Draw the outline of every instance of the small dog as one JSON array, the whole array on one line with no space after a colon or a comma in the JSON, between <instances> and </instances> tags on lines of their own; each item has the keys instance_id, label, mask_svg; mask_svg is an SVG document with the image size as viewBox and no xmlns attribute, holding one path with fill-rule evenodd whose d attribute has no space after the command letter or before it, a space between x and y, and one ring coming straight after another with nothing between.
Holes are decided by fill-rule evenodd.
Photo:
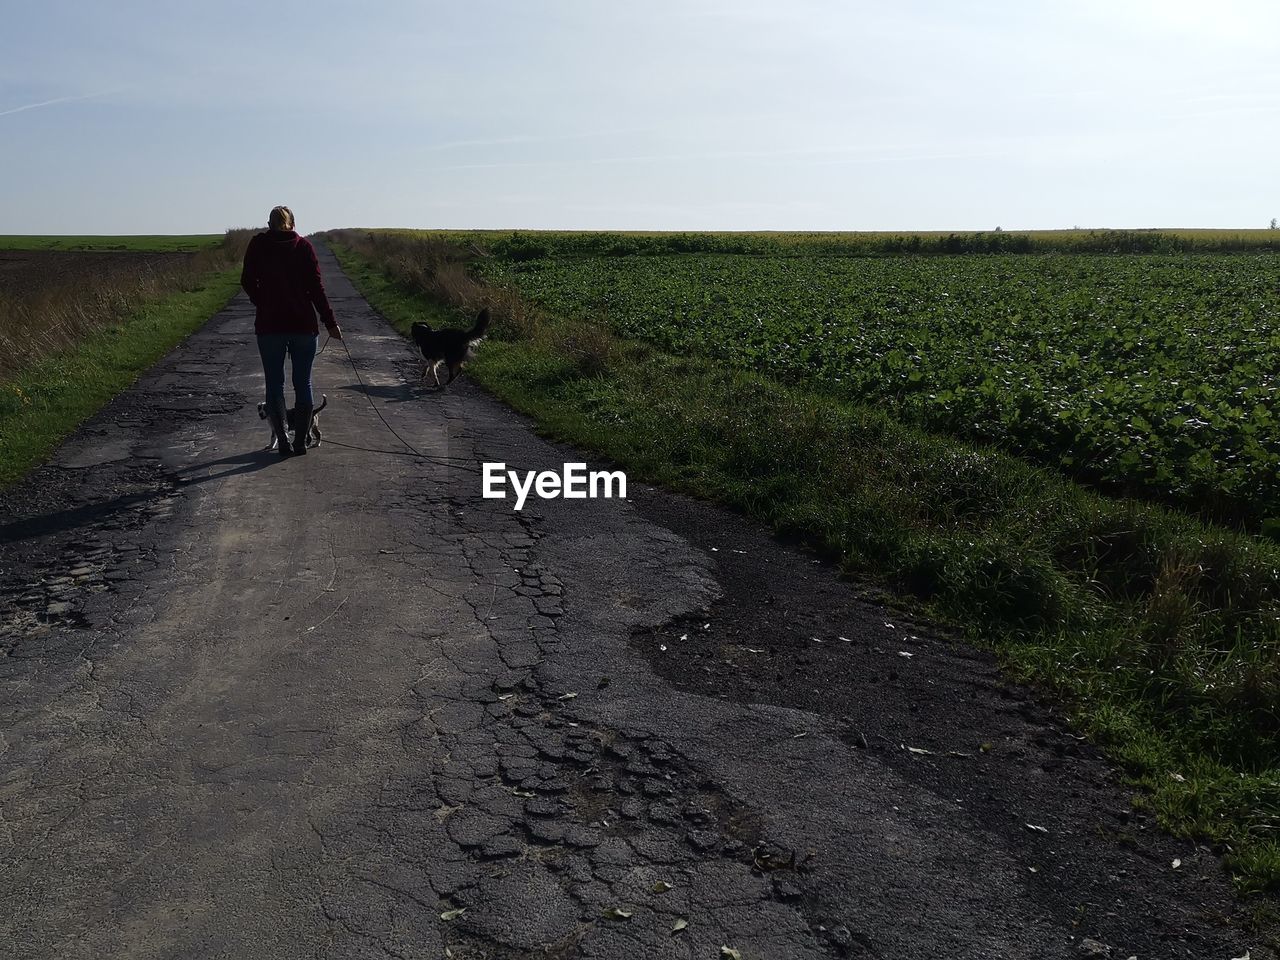
<instances>
[{"instance_id":1,"label":"small dog","mask_svg":"<svg viewBox=\"0 0 1280 960\"><path fill-rule=\"evenodd\" d=\"M318 447L322 440L322 435L319 425L319 414L327 406L327 395L322 395L321 403L313 410L311 425L306 437L306 447ZM297 414L296 407L287 409L286 416L286 430L291 433L297 431ZM281 441L287 444L291 441L287 438L281 438L276 435L274 426L272 425L270 441L265 450L275 450ZM266 402L258 402L257 408L259 417L264 420L268 419L266 409Z\"/></svg>"},{"instance_id":2,"label":"small dog","mask_svg":"<svg viewBox=\"0 0 1280 960\"><path fill-rule=\"evenodd\" d=\"M424 322L414 323L411 328L412 337L427 363L422 375L424 379L428 370L432 373L437 388L442 390L460 373L465 363L473 357L475 347L482 340L490 320L489 310L485 308L478 313L474 326L469 330L449 329L434 331ZM439 379L438 369L443 363L449 371L449 379L442 385Z\"/></svg>"}]
</instances>

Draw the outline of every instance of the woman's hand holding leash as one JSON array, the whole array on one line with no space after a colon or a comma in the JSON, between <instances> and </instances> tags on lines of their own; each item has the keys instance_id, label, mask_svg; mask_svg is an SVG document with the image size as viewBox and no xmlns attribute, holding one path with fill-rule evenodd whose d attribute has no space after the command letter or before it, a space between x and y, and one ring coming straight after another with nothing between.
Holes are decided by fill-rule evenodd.
<instances>
[{"instance_id":1,"label":"woman's hand holding leash","mask_svg":"<svg viewBox=\"0 0 1280 960\"><path fill-rule=\"evenodd\" d=\"M316 356L323 354L331 339L343 340L343 334L336 322L331 325L326 324L327 337Z\"/></svg>"}]
</instances>

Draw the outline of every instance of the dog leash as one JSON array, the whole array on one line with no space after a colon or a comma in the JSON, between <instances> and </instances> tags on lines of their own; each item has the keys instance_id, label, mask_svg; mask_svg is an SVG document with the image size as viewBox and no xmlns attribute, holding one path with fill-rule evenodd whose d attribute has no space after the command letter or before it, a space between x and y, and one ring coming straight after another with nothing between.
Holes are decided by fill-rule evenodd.
<instances>
[{"instance_id":1,"label":"dog leash","mask_svg":"<svg viewBox=\"0 0 1280 960\"><path fill-rule=\"evenodd\" d=\"M477 469L461 467L451 461L467 459L459 457L434 457L422 453L398 433L385 418L374 402L363 379L344 336L340 341L344 348L346 355L368 404L387 430L418 458L443 466L455 469L461 469L474 473L479 473ZM333 338L329 336L317 357Z\"/></svg>"}]
</instances>

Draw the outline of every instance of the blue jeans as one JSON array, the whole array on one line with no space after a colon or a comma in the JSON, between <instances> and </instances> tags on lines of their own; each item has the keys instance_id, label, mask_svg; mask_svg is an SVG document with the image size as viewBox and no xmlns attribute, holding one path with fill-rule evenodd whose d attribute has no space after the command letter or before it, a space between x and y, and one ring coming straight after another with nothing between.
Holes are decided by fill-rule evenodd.
<instances>
[{"instance_id":1,"label":"blue jeans","mask_svg":"<svg viewBox=\"0 0 1280 960\"><path fill-rule=\"evenodd\" d=\"M277 404L284 405L284 368L286 352L292 356L292 378L295 395L295 405L313 406L311 372L317 348L318 335L312 334L269 334L257 336L258 347L262 361L266 386L266 398L268 409L274 409Z\"/></svg>"}]
</instances>

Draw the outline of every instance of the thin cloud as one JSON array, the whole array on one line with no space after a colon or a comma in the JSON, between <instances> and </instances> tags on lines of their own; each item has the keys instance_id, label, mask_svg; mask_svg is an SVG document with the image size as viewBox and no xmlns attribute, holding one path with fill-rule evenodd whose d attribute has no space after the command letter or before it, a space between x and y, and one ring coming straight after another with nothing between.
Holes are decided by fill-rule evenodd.
<instances>
[{"instance_id":1,"label":"thin cloud","mask_svg":"<svg viewBox=\"0 0 1280 960\"><path fill-rule=\"evenodd\" d=\"M569 142L583 140L652 132L652 127L631 127L562 134L521 134L495 138L459 140L424 145L416 151L420 153L444 152L457 149L480 147Z\"/></svg>"},{"instance_id":2,"label":"thin cloud","mask_svg":"<svg viewBox=\"0 0 1280 960\"><path fill-rule=\"evenodd\" d=\"M736 150L612 156L555 158L539 160L521 160L443 165L432 168L433 172L457 170L541 167L558 167L733 160L753 160L771 164L785 160L800 166L815 166L921 160L984 158L999 155L989 151L969 152L921 153L908 145L881 145L850 147L829 147L774 150Z\"/></svg>"},{"instance_id":3,"label":"thin cloud","mask_svg":"<svg viewBox=\"0 0 1280 960\"><path fill-rule=\"evenodd\" d=\"M63 103L86 100L101 97L117 92L120 88L111 89L83 95L61 97L35 103L28 104L0 111L0 117Z\"/></svg>"}]
</instances>

